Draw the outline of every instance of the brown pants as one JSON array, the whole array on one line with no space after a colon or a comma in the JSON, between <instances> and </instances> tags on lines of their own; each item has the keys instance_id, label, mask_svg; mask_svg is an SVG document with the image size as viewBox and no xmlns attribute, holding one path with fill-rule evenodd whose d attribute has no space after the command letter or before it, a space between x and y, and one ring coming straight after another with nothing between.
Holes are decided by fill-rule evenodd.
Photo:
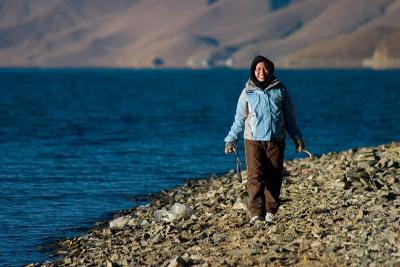
<instances>
[{"instance_id":1,"label":"brown pants","mask_svg":"<svg viewBox=\"0 0 400 267\"><path fill-rule=\"evenodd\" d=\"M261 141L245 140L245 150L248 180L247 183L247 187L249 198L248 206L251 216L265 216L267 211L274 214L277 212L279 205L279 198L282 181L283 161L285 146L285 140L271 141Z\"/></svg>"}]
</instances>

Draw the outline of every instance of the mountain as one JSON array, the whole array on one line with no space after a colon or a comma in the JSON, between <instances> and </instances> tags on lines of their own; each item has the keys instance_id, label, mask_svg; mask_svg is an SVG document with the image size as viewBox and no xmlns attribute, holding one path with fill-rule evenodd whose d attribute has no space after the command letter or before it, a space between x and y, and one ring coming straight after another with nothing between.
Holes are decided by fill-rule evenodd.
<instances>
[{"instance_id":1,"label":"mountain","mask_svg":"<svg viewBox=\"0 0 400 267\"><path fill-rule=\"evenodd\" d=\"M198 68L218 66L246 67L254 55L262 54L274 60L278 66L290 68L334 67L356 67L391 68L400 67L400 0L334 0L330 1L310 0L115 0L37 0L33 1L19 0L0 0L0 66L95 66L118 67L189 67Z\"/></svg>"}]
</instances>

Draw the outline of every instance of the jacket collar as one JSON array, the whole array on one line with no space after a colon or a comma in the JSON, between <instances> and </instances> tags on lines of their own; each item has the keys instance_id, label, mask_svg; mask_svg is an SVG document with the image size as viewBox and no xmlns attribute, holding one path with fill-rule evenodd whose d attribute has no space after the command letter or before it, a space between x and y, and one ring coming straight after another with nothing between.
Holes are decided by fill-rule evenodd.
<instances>
[{"instance_id":1,"label":"jacket collar","mask_svg":"<svg viewBox=\"0 0 400 267\"><path fill-rule=\"evenodd\" d=\"M272 80L268 86L264 89L262 89L258 87L249 79L246 83L246 85L245 90L263 90L261 91L267 90L281 83L279 79L274 76L273 76Z\"/></svg>"}]
</instances>

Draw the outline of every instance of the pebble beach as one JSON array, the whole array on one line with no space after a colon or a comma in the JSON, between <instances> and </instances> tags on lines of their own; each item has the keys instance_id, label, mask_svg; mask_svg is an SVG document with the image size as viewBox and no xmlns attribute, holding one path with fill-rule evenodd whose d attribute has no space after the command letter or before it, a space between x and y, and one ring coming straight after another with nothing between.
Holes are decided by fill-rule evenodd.
<instances>
[{"instance_id":1,"label":"pebble beach","mask_svg":"<svg viewBox=\"0 0 400 267\"><path fill-rule=\"evenodd\" d=\"M183 186L174 189L162 191L153 197L148 205L117 212L112 220L96 223L95 227L84 235L59 241L54 253L60 256L55 262L32 263L25 266L241 266L280 266L284 265L305 266L400 266L400 143L392 143L373 147L358 148L336 153L328 153L317 157L285 161L284 180L281 193L281 205L273 223L259 222L250 226L247 205L246 183L240 183L234 170L222 176L214 176L203 180L189 181ZM241 174L246 179L246 171Z\"/></svg>"}]
</instances>

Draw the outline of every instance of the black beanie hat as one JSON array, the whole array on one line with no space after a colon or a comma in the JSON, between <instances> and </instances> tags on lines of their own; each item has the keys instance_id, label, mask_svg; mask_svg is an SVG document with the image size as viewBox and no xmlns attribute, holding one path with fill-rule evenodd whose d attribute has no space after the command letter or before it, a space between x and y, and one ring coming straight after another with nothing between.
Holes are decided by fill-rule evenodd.
<instances>
[{"instance_id":1,"label":"black beanie hat","mask_svg":"<svg viewBox=\"0 0 400 267\"><path fill-rule=\"evenodd\" d=\"M260 55L257 55L253 60L251 64L250 71L250 78L253 83L258 87L263 89L267 87L269 84L273 75L274 71L274 63L265 57ZM267 66L268 71L266 79L262 82L257 79L255 75L255 73L256 65L261 62L265 62Z\"/></svg>"}]
</instances>

